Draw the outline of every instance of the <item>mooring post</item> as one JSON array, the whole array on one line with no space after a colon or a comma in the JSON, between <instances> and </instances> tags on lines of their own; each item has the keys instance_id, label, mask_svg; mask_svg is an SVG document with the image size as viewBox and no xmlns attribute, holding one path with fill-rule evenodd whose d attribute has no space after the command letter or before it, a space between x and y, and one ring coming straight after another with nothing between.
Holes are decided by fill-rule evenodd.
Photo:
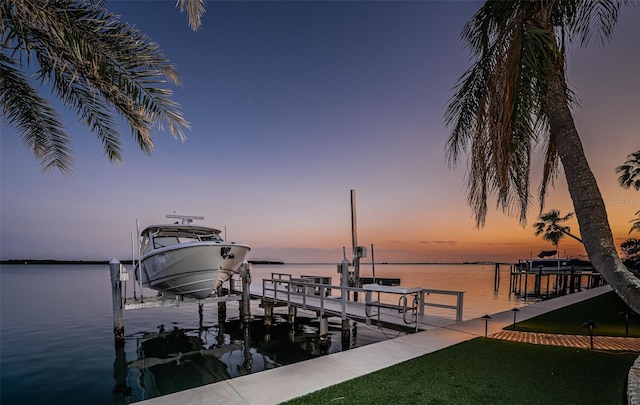
<instances>
[{"instance_id":1,"label":"mooring post","mask_svg":"<svg viewBox=\"0 0 640 405\"><path fill-rule=\"evenodd\" d=\"M250 302L250 290L251 276L250 271L251 265L245 261L242 266L241 276L242 284L242 318L244 322L248 322L251 317Z\"/></svg>"},{"instance_id":2,"label":"mooring post","mask_svg":"<svg viewBox=\"0 0 640 405\"><path fill-rule=\"evenodd\" d=\"M122 267L120 261L114 258L109 263L110 273L112 288L113 319L114 323L114 335L116 348L124 346L124 330L123 307L122 287L122 283L120 275Z\"/></svg>"}]
</instances>

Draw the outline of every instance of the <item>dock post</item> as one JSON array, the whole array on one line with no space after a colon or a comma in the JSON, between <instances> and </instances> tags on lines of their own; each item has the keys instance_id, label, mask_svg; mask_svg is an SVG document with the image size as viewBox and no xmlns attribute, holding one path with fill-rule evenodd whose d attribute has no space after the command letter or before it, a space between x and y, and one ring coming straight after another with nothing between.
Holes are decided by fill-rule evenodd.
<instances>
[{"instance_id":1,"label":"dock post","mask_svg":"<svg viewBox=\"0 0 640 405\"><path fill-rule=\"evenodd\" d=\"M242 265L241 277L242 283L242 318L244 322L248 322L251 317L250 302L250 289L251 277L250 270L251 266L246 260Z\"/></svg>"},{"instance_id":2,"label":"dock post","mask_svg":"<svg viewBox=\"0 0 640 405\"><path fill-rule=\"evenodd\" d=\"M264 327L269 328L272 324L273 309L273 305L271 303L265 302L263 303L264 313Z\"/></svg>"},{"instance_id":3,"label":"dock post","mask_svg":"<svg viewBox=\"0 0 640 405\"><path fill-rule=\"evenodd\" d=\"M113 310L114 332L115 344L116 348L120 347L124 347L124 329L123 308L122 285L121 277L120 275L122 267L120 261L114 258L109 263L111 283L112 285L112 300Z\"/></svg>"},{"instance_id":4,"label":"dock post","mask_svg":"<svg viewBox=\"0 0 640 405\"><path fill-rule=\"evenodd\" d=\"M498 292L499 291L500 279L500 263L495 262L494 279L494 292Z\"/></svg>"},{"instance_id":5,"label":"dock post","mask_svg":"<svg viewBox=\"0 0 640 405\"><path fill-rule=\"evenodd\" d=\"M570 271L570 285L569 290L570 288L570 294L573 294L575 291L575 268L572 264Z\"/></svg>"},{"instance_id":6,"label":"dock post","mask_svg":"<svg viewBox=\"0 0 640 405\"><path fill-rule=\"evenodd\" d=\"M343 320L346 316L346 309L349 293L348 286L349 288L349 268L350 262L346 258L346 254L345 257L339 266L341 274L341 283L340 283L342 314ZM344 253L344 246L343 251Z\"/></svg>"},{"instance_id":7,"label":"dock post","mask_svg":"<svg viewBox=\"0 0 640 405\"><path fill-rule=\"evenodd\" d=\"M511 294L514 293L515 293L515 283L514 266L512 265L510 265L509 274L510 274L509 283L509 296L513 295Z\"/></svg>"},{"instance_id":8,"label":"dock post","mask_svg":"<svg viewBox=\"0 0 640 405\"><path fill-rule=\"evenodd\" d=\"M291 325L295 325L295 320L297 313L297 307L293 306L289 306L288 309L288 323Z\"/></svg>"},{"instance_id":9,"label":"dock post","mask_svg":"<svg viewBox=\"0 0 640 405\"><path fill-rule=\"evenodd\" d=\"M217 301L218 317L218 323L222 323L226 322L226 317L227 313L226 312L227 308L226 301L219 301L218 303ZM223 286L221 285L217 288L216 295L217 297L221 297L223 294Z\"/></svg>"}]
</instances>

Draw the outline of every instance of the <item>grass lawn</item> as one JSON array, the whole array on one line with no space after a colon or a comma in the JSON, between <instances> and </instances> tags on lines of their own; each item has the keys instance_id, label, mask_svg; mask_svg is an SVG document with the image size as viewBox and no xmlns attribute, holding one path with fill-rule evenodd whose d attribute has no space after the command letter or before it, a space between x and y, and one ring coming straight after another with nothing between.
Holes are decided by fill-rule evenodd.
<instances>
[{"instance_id":1,"label":"grass lawn","mask_svg":"<svg viewBox=\"0 0 640 405\"><path fill-rule=\"evenodd\" d=\"M596 297L562 308L516 324L516 330L543 333L582 335L588 335L588 330L582 324L591 320L599 325L594 331L594 335L625 337L626 329L624 316L619 314L623 311L627 311L632 314L629 318L629 337L640 337L640 318L612 291ZM511 330L513 326L508 326L505 330Z\"/></svg>"},{"instance_id":2,"label":"grass lawn","mask_svg":"<svg viewBox=\"0 0 640 405\"><path fill-rule=\"evenodd\" d=\"M628 372L639 353L608 352L511 342L482 338L477 338L327 388L287 402L286 405L343 404L535 404L621 404L626 404L626 389ZM589 334L581 324L591 319L600 325L595 334L624 337L625 330L624 319L619 313L627 307L614 293L607 294L516 324L516 330L555 333ZM635 315L629 327L629 336L640 336L640 326Z\"/></svg>"},{"instance_id":3,"label":"grass lawn","mask_svg":"<svg viewBox=\"0 0 640 405\"><path fill-rule=\"evenodd\" d=\"M286 404L491 404L598 404L626 404L626 382L629 369L638 355L634 353L618 354L577 349L510 342L483 338L478 338L374 372L287 402Z\"/></svg>"}]
</instances>

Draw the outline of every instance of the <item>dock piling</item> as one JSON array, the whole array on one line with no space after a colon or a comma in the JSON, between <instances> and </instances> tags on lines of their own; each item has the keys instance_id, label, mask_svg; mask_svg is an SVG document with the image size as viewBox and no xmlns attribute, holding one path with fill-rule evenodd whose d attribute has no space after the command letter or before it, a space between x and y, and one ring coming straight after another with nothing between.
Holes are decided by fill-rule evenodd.
<instances>
[{"instance_id":1,"label":"dock piling","mask_svg":"<svg viewBox=\"0 0 640 405\"><path fill-rule=\"evenodd\" d=\"M248 322L251 319L250 301L251 300L250 291L251 276L250 271L251 266L246 260L242 265L241 269L242 291L242 318L244 322Z\"/></svg>"},{"instance_id":2,"label":"dock piling","mask_svg":"<svg viewBox=\"0 0 640 405\"><path fill-rule=\"evenodd\" d=\"M114 319L114 336L116 348L120 347L124 347L124 328L123 303L121 273L125 273L124 272L120 261L115 258L109 261L110 274L112 289L113 321Z\"/></svg>"}]
</instances>

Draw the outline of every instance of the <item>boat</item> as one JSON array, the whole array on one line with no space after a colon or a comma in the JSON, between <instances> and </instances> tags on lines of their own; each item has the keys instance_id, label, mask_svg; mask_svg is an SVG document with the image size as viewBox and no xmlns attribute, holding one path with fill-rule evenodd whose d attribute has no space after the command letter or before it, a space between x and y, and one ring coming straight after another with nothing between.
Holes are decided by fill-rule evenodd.
<instances>
[{"instance_id":1,"label":"boat","mask_svg":"<svg viewBox=\"0 0 640 405\"><path fill-rule=\"evenodd\" d=\"M140 275L143 287L147 287L163 293L200 299L210 296L241 267L251 247L241 243L224 241L220 235L221 231L217 229L193 224L193 220L204 220L202 216L174 215L166 215L167 218L182 220L176 223L147 226L140 234Z\"/></svg>"}]
</instances>

